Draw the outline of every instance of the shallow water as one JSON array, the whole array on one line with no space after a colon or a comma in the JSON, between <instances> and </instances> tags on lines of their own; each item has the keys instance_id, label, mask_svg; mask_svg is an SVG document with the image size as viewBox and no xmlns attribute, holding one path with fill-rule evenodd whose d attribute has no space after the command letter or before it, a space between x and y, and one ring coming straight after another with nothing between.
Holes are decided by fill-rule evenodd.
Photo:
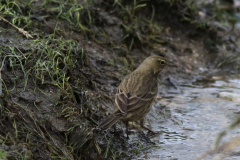
<instances>
[{"instance_id":1,"label":"shallow water","mask_svg":"<svg viewBox=\"0 0 240 160\"><path fill-rule=\"evenodd\" d=\"M149 151L148 149L145 154L136 159L171 160L190 160L195 159L210 149L213 145L218 134L229 126L240 111L240 106L236 103L219 98L217 96L220 91L236 93L240 94L240 80L234 78L229 80L205 81L196 81L192 83L182 82L177 84L178 90L173 88L168 91L168 95L159 101L153 108L153 111L147 116L151 121L151 126L154 131L160 132L160 134L151 138L151 141L155 142L157 146L162 146L162 148L154 148ZM178 122L182 122L183 123L178 125L171 120L165 121L160 113L160 106L164 105L166 106L167 113L171 113L171 116L176 118ZM223 140L228 140L236 136L240 131L240 129L236 129L230 132ZM238 154L226 156L225 159L240 159L240 155ZM234 153L239 153L240 149L236 149Z\"/></svg>"}]
</instances>

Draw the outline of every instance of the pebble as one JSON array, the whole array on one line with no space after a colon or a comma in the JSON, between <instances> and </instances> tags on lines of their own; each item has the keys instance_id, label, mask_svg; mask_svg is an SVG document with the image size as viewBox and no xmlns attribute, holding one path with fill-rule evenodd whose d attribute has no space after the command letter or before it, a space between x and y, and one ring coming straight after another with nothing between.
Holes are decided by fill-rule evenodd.
<instances>
[{"instance_id":1,"label":"pebble","mask_svg":"<svg viewBox=\"0 0 240 160\"><path fill-rule=\"evenodd\" d=\"M223 99L238 103L240 103L240 94L233 93L227 92L220 92L218 95L218 97Z\"/></svg>"}]
</instances>

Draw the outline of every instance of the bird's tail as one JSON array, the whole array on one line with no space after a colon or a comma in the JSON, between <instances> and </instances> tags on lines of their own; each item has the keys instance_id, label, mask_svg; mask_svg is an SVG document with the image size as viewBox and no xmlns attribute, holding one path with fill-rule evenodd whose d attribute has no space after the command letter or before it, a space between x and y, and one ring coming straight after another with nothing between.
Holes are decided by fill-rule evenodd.
<instances>
[{"instance_id":1,"label":"bird's tail","mask_svg":"<svg viewBox=\"0 0 240 160\"><path fill-rule=\"evenodd\" d=\"M108 118L101 123L100 122L99 128L104 129L102 130L107 130L108 129L113 125L119 120L122 118L122 115L113 115L109 118Z\"/></svg>"}]
</instances>

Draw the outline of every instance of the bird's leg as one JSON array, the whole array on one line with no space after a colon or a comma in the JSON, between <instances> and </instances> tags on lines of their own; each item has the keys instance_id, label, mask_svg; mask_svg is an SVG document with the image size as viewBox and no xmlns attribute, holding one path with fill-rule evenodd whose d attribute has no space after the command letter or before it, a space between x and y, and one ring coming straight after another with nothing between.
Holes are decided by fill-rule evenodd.
<instances>
[{"instance_id":1,"label":"bird's leg","mask_svg":"<svg viewBox=\"0 0 240 160\"><path fill-rule=\"evenodd\" d=\"M116 133L116 124L114 124L114 133Z\"/></svg>"},{"instance_id":2,"label":"bird's leg","mask_svg":"<svg viewBox=\"0 0 240 160\"><path fill-rule=\"evenodd\" d=\"M153 131L145 126L144 125L144 119L143 119L141 120L140 121L140 126L145 129L154 134L155 134L157 133Z\"/></svg>"},{"instance_id":3,"label":"bird's leg","mask_svg":"<svg viewBox=\"0 0 240 160\"><path fill-rule=\"evenodd\" d=\"M128 138L129 140L128 133L128 123L129 125L128 121L125 121L126 127L127 140Z\"/></svg>"}]
</instances>

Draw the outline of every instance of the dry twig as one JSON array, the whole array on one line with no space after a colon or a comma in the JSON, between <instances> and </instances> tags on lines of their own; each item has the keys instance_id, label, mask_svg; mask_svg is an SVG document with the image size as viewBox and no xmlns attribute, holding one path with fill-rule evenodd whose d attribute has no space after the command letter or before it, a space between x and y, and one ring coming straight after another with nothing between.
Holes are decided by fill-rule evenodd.
<instances>
[{"instance_id":1,"label":"dry twig","mask_svg":"<svg viewBox=\"0 0 240 160\"><path fill-rule=\"evenodd\" d=\"M1 16L0 17L0 18L4 19L3 20L11 25L17 29L18 29L19 33L20 32L28 38L31 37L29 38L34 38L26 31L23 30L25 29L19 28L10 22L5 19Z\"/></svg>"}]
</instances>

